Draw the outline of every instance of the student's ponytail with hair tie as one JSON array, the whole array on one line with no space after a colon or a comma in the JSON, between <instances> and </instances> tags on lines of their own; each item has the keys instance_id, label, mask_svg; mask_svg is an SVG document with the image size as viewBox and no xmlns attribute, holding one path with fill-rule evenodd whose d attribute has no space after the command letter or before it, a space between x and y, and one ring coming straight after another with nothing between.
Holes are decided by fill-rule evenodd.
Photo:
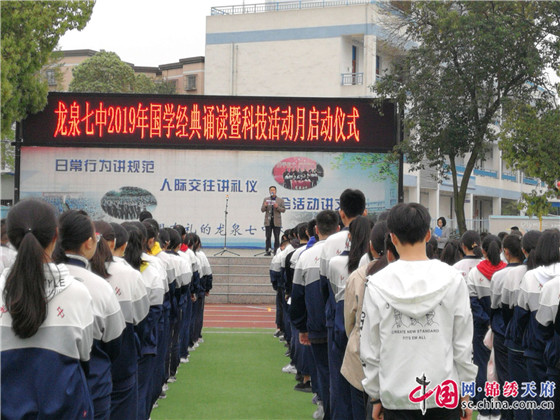
<instances>
[{"instance_id":1,"label":"student's ponytail with hair tie","mask_svg":"<svg viewBox=\"0 0 560 420\"><path fill-rule=\"evenodd\" d=\"M482 243L482 247L486 253L487 258L490 263L495 266L499 264L501 260L500 253L501 255L501 243L500 239L496 236L492 235L487 235Z\"/></svg>"},{"instance_id":2,"label":"student's ponytail with hair tie","mask_svg":"<svg viewBox=\"0 0 560 420\"><path fill-rule=\"evenodd\" d=\"M21 201L10 210L7 217L7 233L10 241L18 251L16 259L7 276L4 292L4 298L8 311L12 318L12 328L17 336L21 338L28 338L35 335L47 316L46 278L43 265L48 261L45 255L45 250L52 242L56 235L56 219L55 210L53 206L39 199L28 199Z\"/></svg>"},{"instance_id":3,"label":"student's ponytail with hair tie","mask_svg":"<svg viewBox=\"0 0 560 420\"><path fill-rule=\"evenodd\" d=\"M105 279L106 279L110 276L107 270L106 263L113 261L112 254L108 241L113 241L115 238L115 234L113 229L109 223L102 221L95 221L94 224L96 231L96 235L99 235L99 240L97 243L96 251L91 260L91 270L96 274Z\"/></svg>"}]
</instances>

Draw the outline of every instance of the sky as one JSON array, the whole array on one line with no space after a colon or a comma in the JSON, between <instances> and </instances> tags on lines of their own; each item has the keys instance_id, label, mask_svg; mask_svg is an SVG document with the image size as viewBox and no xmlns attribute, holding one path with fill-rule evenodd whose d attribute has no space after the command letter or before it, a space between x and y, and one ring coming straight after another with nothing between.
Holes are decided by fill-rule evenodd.
<instances>
[{"instance_id":1,"label":"sky","mask_svg":"<svg viewBox=\"0 0 560 420\"><path fill-rule=\"evenodd\" d=\"M138 66L154 66L177 62L182 58L205 56L205 42L206 16L210 15L212 6L220 6L242 4L243 0L97 0L90 20L83 31L72 30L66 33L59 41L58 47L62 50L89 49L98 51L102 49L116 53L122 60Z\"/></svg>"}]
</instances>

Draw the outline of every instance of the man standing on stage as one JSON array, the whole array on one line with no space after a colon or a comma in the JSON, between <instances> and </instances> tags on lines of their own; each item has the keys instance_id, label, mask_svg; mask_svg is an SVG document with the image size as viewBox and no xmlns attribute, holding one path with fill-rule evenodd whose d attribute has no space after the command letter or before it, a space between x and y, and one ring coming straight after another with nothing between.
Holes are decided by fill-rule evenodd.
<instances>
[{"instance_id":1,"label":"man standing on stage","mask_svg":"<svg viewBox=\"0 0 560 420\"><path fill-rule=\"evenodd\" d=\"M276 196L276 187L272 185L269 189L270 195L263 200L261 211L266 214L264 221L266 237L266 255L271 256L271 233L274 232L274 254L279 246L279 237L282 224L281 217L281 213L285 212L284 200Z\"/></svg>"}]
</instances>

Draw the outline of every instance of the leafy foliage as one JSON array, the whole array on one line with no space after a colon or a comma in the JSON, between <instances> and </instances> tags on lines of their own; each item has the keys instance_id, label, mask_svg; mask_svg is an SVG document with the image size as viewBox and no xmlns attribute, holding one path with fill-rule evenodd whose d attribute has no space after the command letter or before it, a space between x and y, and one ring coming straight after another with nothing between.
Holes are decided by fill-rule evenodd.
<instances>
[{"instance_id":1,"label":"leafy foliage","mask_svg":"<svg viewBox=\"0 0 560 420\"><path fill-rule=\"evenodd\" d=\"M88 59L84 61L73 70L73 78L69 86L69 91L74 92L118 93L129 93L134 92L136 78L132 67L128 64L122 61L115 52L100 51ZM140 81L144 82L143 77Z\"/></svg>"},{"instance_id":2,"label":"leafy foliage","mask_svg":"<svg viewBox=\"0 0 560 420\"><path fill-rule=\"evenodd\" d=\"M533 104L519 103L512 107L504 124L501 134L500 148L502 152L502 156L509 166L522 171L528 176L540 179L547 184L548 188L553 188L560 175L560 109L550 106L550 102L543 102L539 101Z\"/></svg>"},{"instance_id":3,"label":"leafy foliage","mask_svg":"<svg viewBox=\"0 0 560 420\"><path fill-rule=\"evenodd\" d=\"M335 157L333 166L336 168L352 168L357 166L365 170L370 170L368 176L373 181L382 181L388 179L395 183L398 182L398 157L396 154L384 153L342 153Z\"/></svg>"},{"instance_id":4,"label":"leafy foliage","mask_svg":"<svg viewBox=\"0 0 560 420\"><path fill-rule=\"evenodd\" d=\"M1 56L2 60L1 85L2 110L1 125L2 138L8 138L14 135L10 129L13 123L24 118L29 114L42 110L46 104L47 96L47 86L45 80L38 75L42 67L47 63L61 36L70 29L83 29L90 18L95 1L68 2L64 1L33 2L29 1L1 1L0 5L1 9Z\"/></svg>"},{"instance_id":5,"label":"leafy foliage","mask_svg":"<svg viewBox=\"0 0 560 420\"><path fill-rule=\"evenodd\" d=\"M399 42L403 35L408 45L413 45L396 63L395 68L372 88L379 97L394 97L405 109L405 125L408 137L399 147L414 168L422 168L426 164L437 169L441 178L450 169L453 185L456 216L460 232L466 230L464 204L469 179L475 165L496 138L496 121L504 99L510 98L528 102L537 90L537 86L550 89L549 83L544 74L547 67L558 67L560 48L557 39L548 35L559 35L560 2L469 2L449 1L445 2L412 2L409 11L405 11L400 26L393 26L393 42ZM465 169L460 180L455 163L457 158L466 158Z\"/></svg>"}]
</instances>

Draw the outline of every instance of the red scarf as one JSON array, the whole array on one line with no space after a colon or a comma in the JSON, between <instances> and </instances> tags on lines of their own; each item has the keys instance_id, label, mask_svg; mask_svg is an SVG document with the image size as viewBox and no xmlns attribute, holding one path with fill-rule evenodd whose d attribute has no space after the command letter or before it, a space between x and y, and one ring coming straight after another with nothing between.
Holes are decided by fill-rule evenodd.
<instances>
[{"instance_id":1,"label":"red scarf","mask_svg":"<svg viewBox=\"0 0 560 420\"><path fill-rule=\"evenodd\" d=\"M185 252L187 251L188 247L186 244L181 244L180 251Z\"/></svg>"},{"instance_id":2,"label":"red scarf","mask_svg":"<svg viewBox=\"0 0 560 420\"><path fill-rule=\"evenodd\" d=\"M493 265L487 260L482 260L477 266L477 268L481 274L485 276L487 279L491 280L493 274L498 271L504 268L507 264L502 261L497 265Z\"/></svg>"}]
</instances>

